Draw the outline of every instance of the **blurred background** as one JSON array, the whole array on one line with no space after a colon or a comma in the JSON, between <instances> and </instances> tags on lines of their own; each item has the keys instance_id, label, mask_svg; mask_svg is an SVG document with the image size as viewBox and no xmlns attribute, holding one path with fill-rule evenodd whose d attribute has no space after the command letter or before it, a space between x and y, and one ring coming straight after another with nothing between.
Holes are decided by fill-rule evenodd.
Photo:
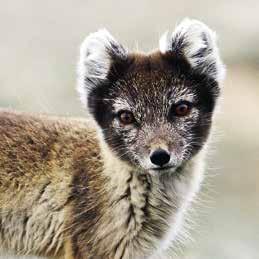
<instances>
[{"instance_id":1,"label":"blurred background","mask_svg":"<svg viewBox=\"0 0 259 259\"><path fill-rule=\"evenodd\" d=\"M121 42L130 49L149 51L158 46L158 39L165 30L172 29L184 17L196 18L206 23L218 33L218 40L222 56L227 66L227 77L225 81L221 110L217 117L216 132L208 162L207 175L200 198L201 202L191 216L195 222L192 232L193 242L187 244L182 253L186 259L259 259L259 30L259 1L255 0L208 1L204 0L188 1L173 1L137 0L125 1L51 0L40 1L30 0L22 1L0 0L0 107L12 108L23 111L47 113L71 116L85 116L75 91L76 73L76 65L78 54L78 47L86 35L105 26Z\"/></svg>"}]
</instances>

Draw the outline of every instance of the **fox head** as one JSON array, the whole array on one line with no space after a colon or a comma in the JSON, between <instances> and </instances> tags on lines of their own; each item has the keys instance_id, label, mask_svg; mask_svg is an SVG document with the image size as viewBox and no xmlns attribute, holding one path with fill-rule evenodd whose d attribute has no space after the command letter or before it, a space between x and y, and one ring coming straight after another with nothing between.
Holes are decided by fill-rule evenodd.
<instances>
[{"instance_id":1,"label":"fox head","mask_svg":"<svg viewBox=\"0 0 259 259\"><path fill-rule=\"evenodd\" d=\"M78 72L79 77L78 90L83 103L100 128L104 139L113 153L119 158L126 161L132 165L140 167L145 170L155 172L174 170L192 158L203 146L207 139L211 126L213 113L220 91L220 84L224 76L224 67L220 59L214 33L204 24L198 21L186 19L178 25L172 34L166 33L161 37L158 50L148 54L130 53L112 37L110 33L104 29L89 35L82 44L81 48Z\"/></svg>"}]
</instances>

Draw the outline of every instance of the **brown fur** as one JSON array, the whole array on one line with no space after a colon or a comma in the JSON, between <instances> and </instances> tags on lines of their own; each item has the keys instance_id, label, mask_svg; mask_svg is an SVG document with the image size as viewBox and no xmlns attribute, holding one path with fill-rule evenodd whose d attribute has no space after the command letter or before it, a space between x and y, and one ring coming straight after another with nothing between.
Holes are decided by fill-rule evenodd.
<instances>
[{"instance_id":1,"label":"brown fur","mask_svg":"<svg viewBox=\"0 0 259 259\"><path fill-rule=\"evenodd\" d=\"M67 228L63 217L58 225L53 219L59 212L67 214L67 209L71 201L71 196L70 191L73 177L72 170L80 172L80 165L86 164L89 171L96 170L96 165L87 159L92 151L95 155L99 152L96 144L94 131L86 127L85 121L50 118L43 116L35 116L7 111L0 111L0 212L0 245L3 249L14 250L21 254L55 255L62 252L63 241ZM47 219L41 219L47 221L44 226L44 222L35 222L32 218L36 217L34 213L43 208L46 215ZM38 239L33 240L35 233L28 233L29 229L34 230L37 231L40 226L32 226L36 224L41 225L41 229L38 234L43 236L37 236ZM53 233L48 233L51 224L55 224ZM44 235L48 236L48 241L44 242ZM56 234L57 238L56 243L52 243ZM41 247L34 242L42 243ZM81 161L78 167L76 165L79 160ZM31 226L29 227L31 219L33 221ZM18 225L17 221L21 221Z\"/></svg>"}]
</instances>

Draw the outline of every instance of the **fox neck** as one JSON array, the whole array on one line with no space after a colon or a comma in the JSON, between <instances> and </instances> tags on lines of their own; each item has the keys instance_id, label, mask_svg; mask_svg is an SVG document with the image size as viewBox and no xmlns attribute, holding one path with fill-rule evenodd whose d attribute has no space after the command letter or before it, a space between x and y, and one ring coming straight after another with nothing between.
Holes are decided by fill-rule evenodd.
<instances>
[{"instance_id":1,"label":"fox neck","mask_svg":"<svg viewBox=\"0 0 259 259\"><path fill-rule=\"evenodd\" d=\"M105 223L106 227L100 230L99 238L106 232L116 233L114 238L108 238L109 246L114 248L113 258L140 258L145 257L149 254L154 252L153 250L159 247L163 249L167 249L173 239L175 239L181 220L178 214L184 212L186 205L185 198L185 193L189 188L190 180L186 180L184 174L177 172L163 176L153 175L130 165L116 157L109 148L106 143L101 143L102 154L104 167L103 173L107 179L106 192L109 196L108 205L112 213ZM108 246L104 240L102 249ZM193 167L188 165L188 172ZM185 171L185 169L179 169L179 171ZM173 226L173 231L170 226Z\"/></svg>"}]
</instances>

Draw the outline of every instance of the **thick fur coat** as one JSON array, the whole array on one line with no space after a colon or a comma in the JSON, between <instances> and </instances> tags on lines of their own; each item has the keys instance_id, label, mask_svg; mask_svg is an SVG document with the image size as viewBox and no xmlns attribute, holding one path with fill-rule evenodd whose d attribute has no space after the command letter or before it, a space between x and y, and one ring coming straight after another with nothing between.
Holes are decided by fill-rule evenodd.
<instances>
[{"instance_id":1,"label":"thick fur coat","mask_svg":"<svg viewBox=\"0 0 259 259\"><path fill-rule=\"evenodd\" d=\"M89 116L89 120L51 117L26 114L2 110L0 114L0 244L2 253L40 255L52 258L79 259L144 259L171 258L170 252L181 235L185 215L198 190L203 177L203 163L214 112L220 92L220 85L224 75L224 68L219 56L214 33L205 25L197 21L185 19L171 35L165 33L160 40L160 49L149 54L130 53L113 38L106 30L101 30L88 36L82 44L78 69L78 91ZM166 164L151 158L158 149L169 158Z\"/></svg>"}]
</instances>

